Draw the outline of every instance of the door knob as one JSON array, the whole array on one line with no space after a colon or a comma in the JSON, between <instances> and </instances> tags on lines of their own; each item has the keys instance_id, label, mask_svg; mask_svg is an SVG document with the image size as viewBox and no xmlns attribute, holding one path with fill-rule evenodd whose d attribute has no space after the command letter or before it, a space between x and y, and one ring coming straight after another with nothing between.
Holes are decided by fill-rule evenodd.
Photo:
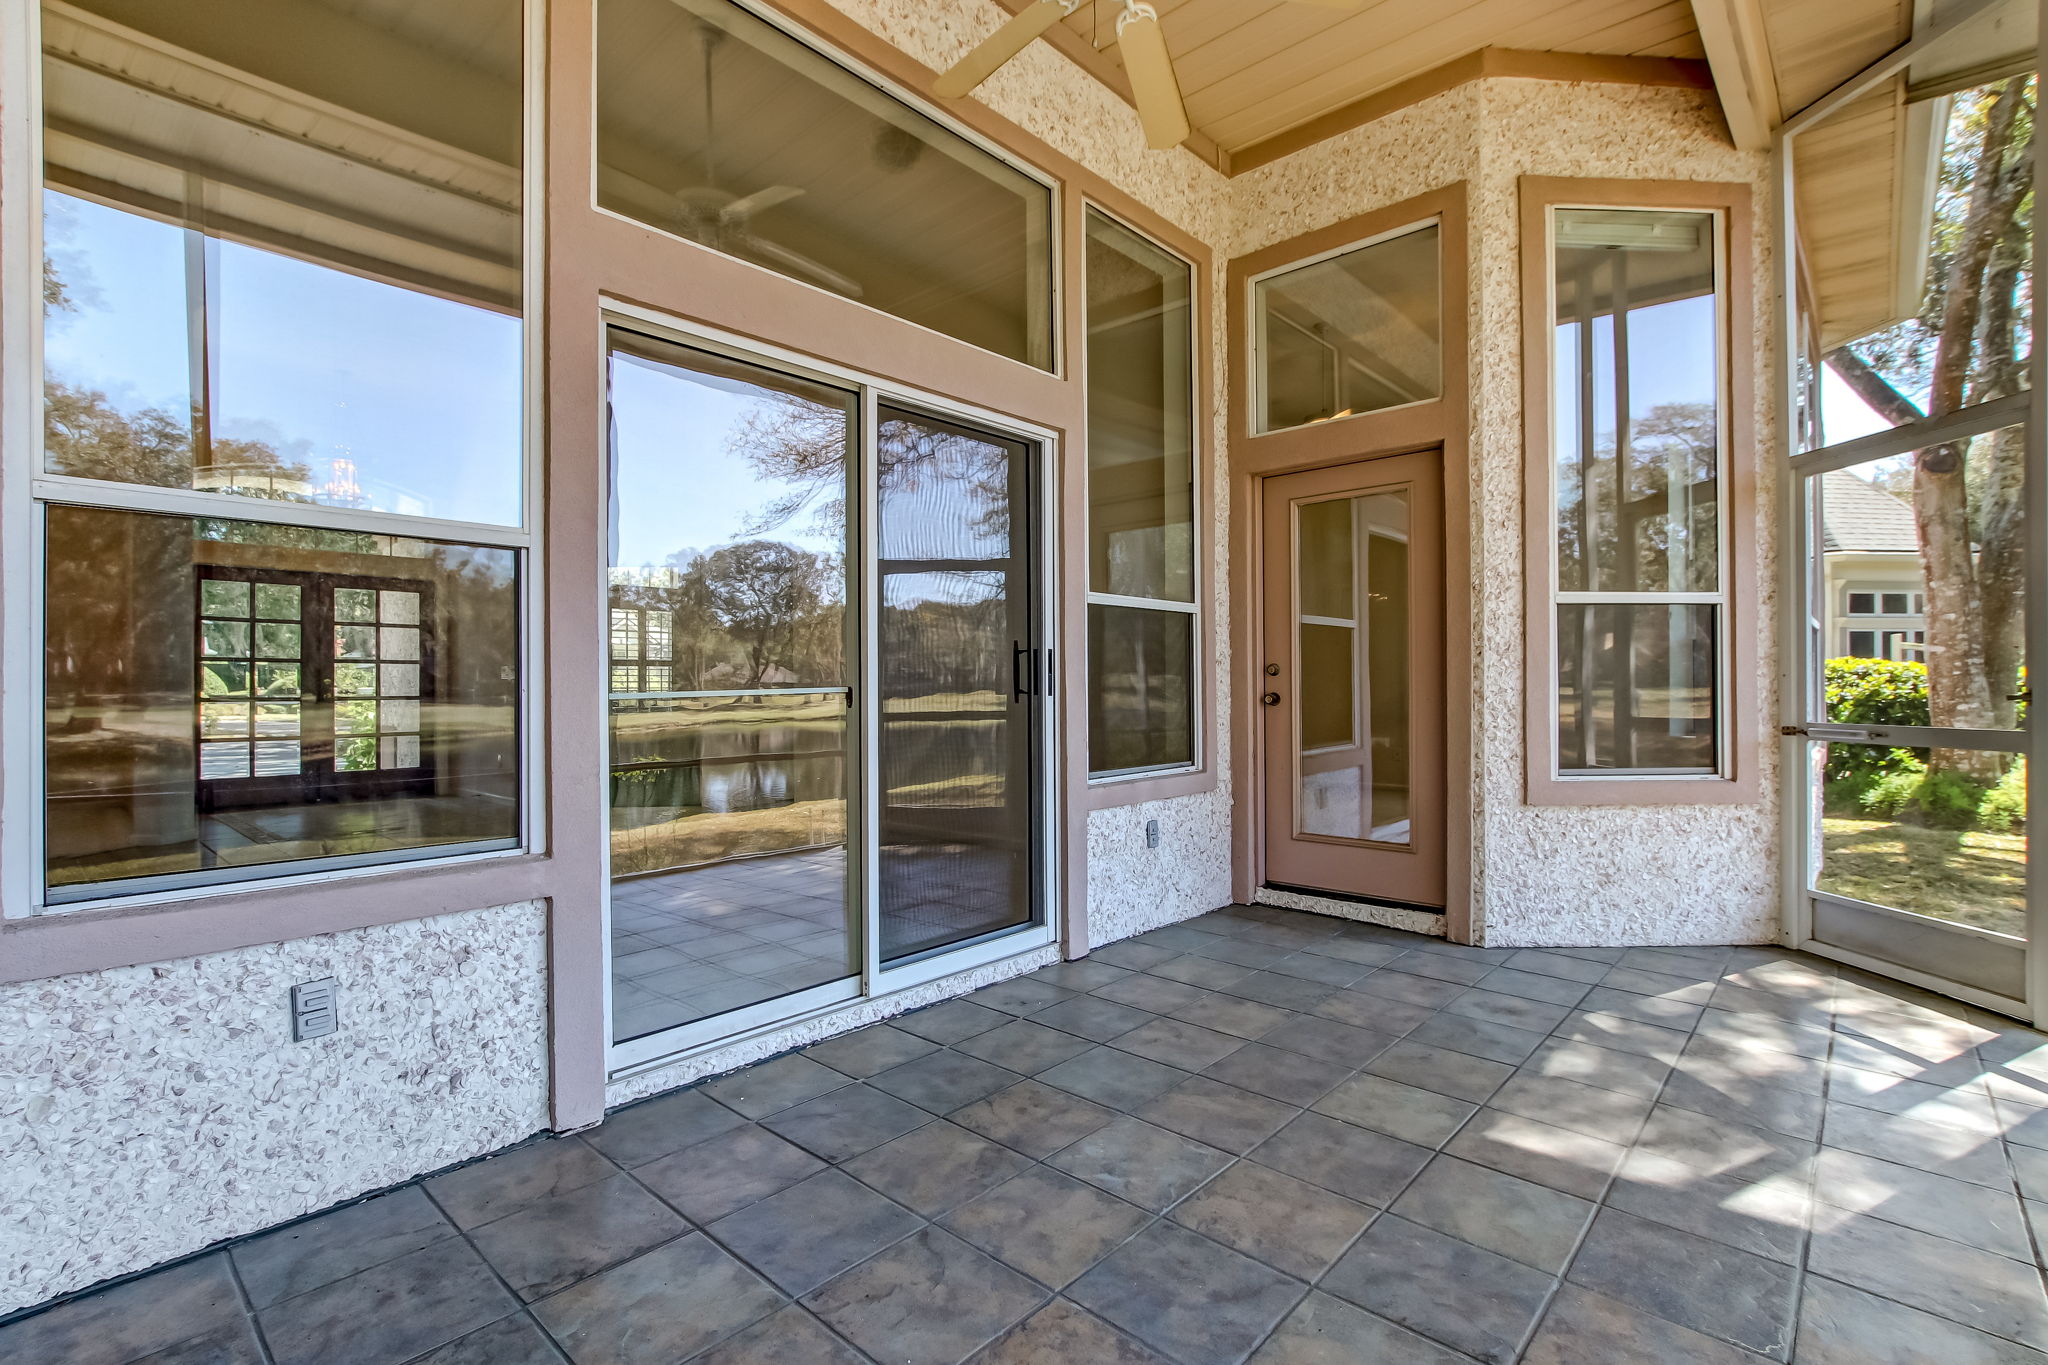
<instances>
[{"instance_id":1,"label":"door knob","mask_svg":"<svg viewBox=\"0 0 2048 1365\"><path fill-rule=\"evenodd\" d=\"M1274 706L1279 704L1281 700L1280 694L1270 691L1263 694L1261 700L1264 705L1269 706Z\"/></svg>"}]
</instances>

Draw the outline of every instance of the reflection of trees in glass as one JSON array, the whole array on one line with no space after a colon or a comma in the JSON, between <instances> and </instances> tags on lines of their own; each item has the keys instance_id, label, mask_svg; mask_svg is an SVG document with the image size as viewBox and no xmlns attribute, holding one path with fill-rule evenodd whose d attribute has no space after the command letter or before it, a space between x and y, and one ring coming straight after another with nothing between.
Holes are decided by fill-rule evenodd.
<instances>
[{"instance_id":1,"label":"reflection of trees in glass","mask_svg":"<svg viewBox=\"0 0 2048 1365\"><path fill-rule=\"evenodd\" d=\"M1582 511L1559 518L1560 554L1568 590L1587 590L1586 574L1597 566L1598 588L1622 591L1712 591L1718 580L1716 479L1718 458L1716 406L1707 402L1660 403L1631 419L1628 458L1620 477L1628 499L1615 516L1607 513L1612 490L1602 488L1590 501L1581 486L1581 468L1575 454L1558 461L1558 506ZM1593 478L1608 485L1614 482L1615 439L1611 430L1599 436L1594 447ZM1673 482L1678 483L1679 514L1673 512ZM1685 571L1673 570L1674 551ZM1598 502L1601 515L1586 514Z\"/></svg>"},{"instance_id":2,"label":"reflection of trees in glass","mask_svg":"<svg viewBox=\"0 0 2048 1365\"><path fill-rule=\"evenodd\" d=\"M1927 291L1919 316L1830 352L1827 361L1860 397L1888 421L1899 424L2011 395L2024 387L2030 355L2031 259L2035 88L2032 77L2007 79L1955 97L1936 195ZM2017 722L2014 700L2023 659L2024 528L2022 510L2022 435L2017 428L1920 450L1912 458L1911 489L1927 591L1927 658L1932 723L1938 726L2009 728ZM2004 760L1998 755L1936 750L1930 766L1985 781L1996 777ZM1924 406L1907 395L1925 392Z\"/></svg>"},{"instance_id":3,"label":"reflection of trees in glass","mask_svg":"<svg viewBox=\"0 0 2048 1365\"><path fill-rule=\"evenodd\" d=\"M670 613L677 690L724 689L813 684L836 685L842 681L844 612L843 562L839 557L772 540L755 539L704 552L678 551L666 567L616 573L612 602Z\"/></svg>"}]
</instances>

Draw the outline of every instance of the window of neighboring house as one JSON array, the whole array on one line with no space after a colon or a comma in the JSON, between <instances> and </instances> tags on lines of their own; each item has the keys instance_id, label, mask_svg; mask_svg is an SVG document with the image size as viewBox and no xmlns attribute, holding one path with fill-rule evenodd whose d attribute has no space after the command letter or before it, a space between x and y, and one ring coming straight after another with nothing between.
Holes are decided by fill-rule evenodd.
<instances>
[{"instance_id":1,"label":"window of neighboring house","mask_svg":"<svg viewBox=\"0 0 2048 1365\"><path fill-rule=\"evenodd\" d=\"M513 845L520 839L519 578L525 521L522 286L523 7L519 0L372 10L342 0L166 5L149 0L89 0L43 7L43 423L44 885L50 903Z\"/></svg>"},{"instance_id":2,"label":"window of neighboring house","mask_svg":"<svg viewBox=\"0 0 2048 1365\"><path fill-rule=\"evenodd\" d=\"M1197 762L1197 581L1194 527L1193 267L1092 207L1086 217L1087 418L1089 511L1088 648L1091 776L1102 777L1187 768Z\"/></svg>"},{"instance_id":3,"label":"window of neighboring house","mask_svg":"<svg viewBox=\"0 0 2048 1365\"><path fill-rule=\"evenodd\" d=\"M1900 616L1910 614L1909 606L1910 598L1909 593L1885 593L1881 595L1881 614L1891 616Z\"/></svg>"},{"instance_id":4,"label":"window of neighboring house","mask_svg":"<svg viewBox=\"0 0 2048 1365\"><path fill-rule=\"evenodd\" d=\"M604 209L1044 370L1053 368L1052 190L1039 180L729 0L597 0L596 201Z\"/></svg>"},{"instance_id":5,"label":"window of neighboring house","mask_svg":"<svg viewBox=\"0 0 2048 1365\"><path fill-rule=\"evenodd\" d=\"M1717 213L1695 210L1552 206L1549 212L1553 301L1551 451L1555 572L1556 773L1560 776L1713 775L1721 771L1725 638L1722 350Z\"/></svg>"},{"instance_id":6,"label":"window of neighboring house","mask_svg":"<svg viewBox=\"0 0 2048 1365\"><path fill-rule=\"evenodd\" d=\"M1442 392L1442 346L1439 226L1433 223L1266 275L1253 281L1253 432L1263 434L1438 398Z\"/></svg>"},{"instance_id":7,"label":"window of neighboring house","mask_svg":"<svg viewBox=\"0 0 2048 1365\"><path fill-rule=\"evenodd\" d=\"M1878 657L1877 632L1865 630L1848 631L1849 646L1847 653L1849 657L1860 658L1871 658Z\"/></svg>"},{"instance_id":8,"label":"window of neighboring house","mask_svg":"<svg viewBox=\"0 0 2048 1365\"><path fill-rule=\"evenodd\" d=\"M1848 615L1877 615L1877 594L1870 592L1851 592L1848 596Z\"/></svg>"}]
</instances>

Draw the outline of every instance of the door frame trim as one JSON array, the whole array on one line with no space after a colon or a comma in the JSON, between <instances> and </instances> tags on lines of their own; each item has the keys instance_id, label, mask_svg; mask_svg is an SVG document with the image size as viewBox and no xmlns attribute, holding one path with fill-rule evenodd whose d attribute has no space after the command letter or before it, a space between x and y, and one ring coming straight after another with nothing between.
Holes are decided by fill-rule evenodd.
<instances>
[{"instance_id":1,"label":"door frame trim","mask_svg":"<svg viewBox=\"0 0 2048 1365\"><path fill-rule=\"evenodd\" d=\"M1474 610L1471 539L1469 256L1466 183L1462 180L1236 257L1228 266L1229 439L1230 707L1232 798L1232 894L1247 904L1264 881L1264 761L1259 741L1260 647L1265 629L1260 583L1265 478L1433 449L1440 451L1443 481L1445 856L1445 937L1464 944L1484 941L1483 908L1474 904L1474 756L1479 716L1474 663ZM1251 282L1256 276L1433 220L1440 224L1443 390L1441 398L1328 423L1255 436L1250 430Z\"/></svg>"}]
</instances>

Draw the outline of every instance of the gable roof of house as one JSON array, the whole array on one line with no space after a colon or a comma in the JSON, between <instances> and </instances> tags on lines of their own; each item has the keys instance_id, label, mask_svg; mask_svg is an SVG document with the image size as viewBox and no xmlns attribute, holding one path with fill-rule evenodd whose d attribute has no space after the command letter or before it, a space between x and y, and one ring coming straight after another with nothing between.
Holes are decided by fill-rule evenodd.
<instances>
[{"instance_id":1,"label":"gable roof of house","mask_svg":"<svg viewBox=\"0 0 2048 1365\"><path fill-rule=\"evenodd\" d=\"M1910 502L1846 470L1835 470L1822 475L1822 524L1824 552L1917 553L1919 546L1917 528Z\"/></svg>"}]
</instances>

